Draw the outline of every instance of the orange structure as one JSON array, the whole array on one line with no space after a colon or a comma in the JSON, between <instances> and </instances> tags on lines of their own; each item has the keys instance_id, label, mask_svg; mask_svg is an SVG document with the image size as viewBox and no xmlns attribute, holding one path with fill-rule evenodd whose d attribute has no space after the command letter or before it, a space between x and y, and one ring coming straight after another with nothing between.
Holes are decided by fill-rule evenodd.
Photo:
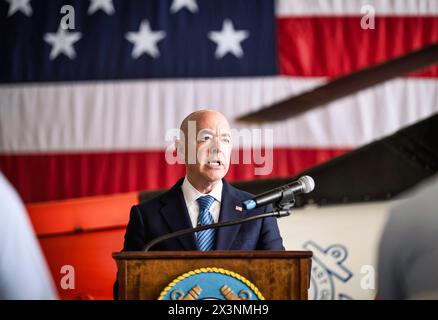
<instances>
[{"instance_id":1,"label":"orange structure","mask_svg":"<svg viewBox=\"0 0 438 320\"><path fill-rule=\"evenodd\" d=\"M116 277L116 265L111 255L113 252L120 251L123 246L123 238L129 215L130 207L138 202L138 193L133 193L94 197L30 204L26 205L30 217L44 253L59 295L61 299L112 299L112 287ZM66 269L74 270L74 289L62 289L60 280L68 273L60 273L63 266L71 266Z\"/></svg>"}]
</instances>

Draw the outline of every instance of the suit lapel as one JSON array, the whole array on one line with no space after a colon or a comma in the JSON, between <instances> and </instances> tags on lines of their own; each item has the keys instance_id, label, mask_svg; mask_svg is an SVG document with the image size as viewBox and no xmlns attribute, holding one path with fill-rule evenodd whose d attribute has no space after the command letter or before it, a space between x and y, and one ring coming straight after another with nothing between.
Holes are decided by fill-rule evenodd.
<instances>
[{"instance_id":1,"label":"suit lapel","mask_svg":"<svg viewBox=\"0 0 438 320\"><path fill-rule=\"evenodd\" d=\"M219 222L227 221L244 217L244 213L236 211L236 206L241 206L241 201L234 196L230 185L223 179L223 186L221 206L220 214L219 218ZM242 225L238 224L232 226L224 227L217 229L216 243L215 250L228 250L233 242L241 226Z\"/></svg>"},{"instance_id":2,"label":"suit lapel","mask_svg":"<svg viewBox=\"0 0 438 320\"><path fill-rule=\"evenodd\" d=\"M161 210L161 214L168 225L172 232L192 227L192 225L181 188L182 180L181 178L169 192L167 196L162 199L164 205ZM197 250L196 239L194 234L188 234L190 235L181 236L176 238L186 250Z\"/></svg>"}]
</instances>

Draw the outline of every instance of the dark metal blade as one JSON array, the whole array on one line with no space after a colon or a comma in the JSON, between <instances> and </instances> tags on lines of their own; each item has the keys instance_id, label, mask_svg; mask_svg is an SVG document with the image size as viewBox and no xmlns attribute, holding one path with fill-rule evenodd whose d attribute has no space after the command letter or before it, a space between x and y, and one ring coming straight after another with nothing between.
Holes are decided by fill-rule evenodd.
<instances>
[{"instance_id":1,"label":"dark metal blade","mask_svg":"<svg viewBox=\"0 0 438 320\"><path fill-rule=\"evenodd\" d=\"M288 118L296 116L325 104L391 79L428 67L438 62L438 42L418 50L380 64L357 71L345 76L340 77L326 84L307 92L287 99L264 108L258 111L237 118L237 121L258 123L284 120Z\"/></svg>"}]
</instances>

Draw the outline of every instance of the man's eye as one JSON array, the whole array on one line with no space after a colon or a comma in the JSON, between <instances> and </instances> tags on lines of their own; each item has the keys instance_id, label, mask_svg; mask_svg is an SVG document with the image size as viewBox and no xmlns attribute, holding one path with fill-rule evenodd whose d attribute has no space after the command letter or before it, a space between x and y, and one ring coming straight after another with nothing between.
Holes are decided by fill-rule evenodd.
<instances>
[{"instance_id":1,"label":"man's eye","mask_svg":"<svg viewBox=\"0 0 438 320\"><path fill-rule=\"evenodd\" d=\"M222 142L229 143L232 141L228 138L222 138Z\"/></svg>"},{"instance_id":2,"label":"man's eye","mask_svg":"<svg viewBox=\"0 0 438 320\"><path fill-rule=\"evenodd\" d=\"M210 136L205 136L201 138L201 141L207 141L212 139L212 137Z\"/></svg>"}]
</instances>

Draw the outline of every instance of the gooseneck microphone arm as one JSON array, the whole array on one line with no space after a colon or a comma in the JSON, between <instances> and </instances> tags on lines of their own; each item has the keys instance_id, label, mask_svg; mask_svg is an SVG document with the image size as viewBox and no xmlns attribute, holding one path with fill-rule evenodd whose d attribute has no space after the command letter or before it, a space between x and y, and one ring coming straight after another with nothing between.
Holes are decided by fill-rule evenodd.
<instances>
[{"instance_id":1,"label":"gooseneck microphone arm","mask_svg":"<svg viewBox=\"0 0 438 320\"><path fill-rule=\"evenodd\" d=\"M143 251L149 251L151 247L163 241L173 238L196 232L214 228L219 228L239 224L258 219L272 217L280 218L290 215L289 209L284 209L280 208L271 212L265 213L260 214L244 218L238 219L217 223L199 226L194 228L190 228L184 229L158 237L149 242L144 246Z\"/></svg>"}]
</instances>

